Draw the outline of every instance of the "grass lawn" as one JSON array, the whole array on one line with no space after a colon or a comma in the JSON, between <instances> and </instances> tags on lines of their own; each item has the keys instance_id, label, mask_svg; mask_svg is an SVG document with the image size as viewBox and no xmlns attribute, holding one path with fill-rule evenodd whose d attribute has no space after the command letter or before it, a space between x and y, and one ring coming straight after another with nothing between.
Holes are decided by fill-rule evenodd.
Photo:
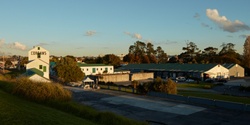
<instances>
[{"instance_id":1,"label":"grass lawn","mask_svg":"<svg viewBox=\"0 0 250 125\"><path fill-rule=\"evenodd\" d=\"M80 118L70 114L65 113L61 111L41 105L36 103L30 102L12 95L7 93L0 90L0 124L3 125L53 125L59 124L62 125L91 125L95 125L96 123L91 122L87 120Z\"/></svg>"},{"instance_id":2,"label":"grass lawn","mask_svg":"<svg viewBox=\"0 0 250 125\"><path fill-rule=\"evenodd\" d=\"M199 83L201 84L193 83L177 83L177 87L180 88L199 88L203 89L208 87L212 88L214 85L215 84L209 83Z\"/></svg>"},{"instance_id":3,"label":"grass lawn","mask_svg":"<svg viewBox=\"0 0 250 125\"><path fill-rule=\"evenodd\" d=\"M250 104L250 98L244 97L240 97L227 95L223 95L214 93L204 92L193 91L183 90L178 90L178 95L189 96L198 97L211 99L218 100L222 100L226 101L237 102L241 103Z\"/></svg>"}]
</instances>

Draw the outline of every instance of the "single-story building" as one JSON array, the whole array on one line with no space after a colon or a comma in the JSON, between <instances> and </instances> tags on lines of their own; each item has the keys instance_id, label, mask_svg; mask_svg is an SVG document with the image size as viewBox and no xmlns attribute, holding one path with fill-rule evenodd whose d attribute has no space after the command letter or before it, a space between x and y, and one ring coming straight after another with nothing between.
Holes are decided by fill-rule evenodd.
<instances>
[{"instance_id":1,"label":"single-story building","mask_svg":"<svg viewBox=\"0 0 250 125\"><path fill-rule=\"evenodd\" d=\"M81 63L77 63L78 65L81 69L81 70L85 75L86 76L90 75L103 74L113 74L114 72L114 66L110 65L100 64L91 64Z\"/></svg>"},{"instance_id":2,"label":"single-story building","mask_svg":"<svg viewBox=\"0 0 250 125\"><path fill-rule=\"evenodd\" d=\"M229 77L244 77L245 75L245 71L243 67L237 64L226 64L228 63L221 65L223 66L229 70Z\"/></svg>"},{"instance_id":3,"label":"single-story building","mask_svg":"<svg viewBox=\"0 0 250 125\"><path fill-rule=\"evenodd\" d=\"M164 64L129 64L119 68L122 70L128 70L132 73L141 72L154 72L154 78L159 77L164 78L164 79L169 77L174 78L181 76L188 77L192 77L199 78L202 80L204 80L208 78L228 78L229 76L229 70L221 65L217 64L185 64L171 63L168 63Z\"/></svg>"}]
</instances>

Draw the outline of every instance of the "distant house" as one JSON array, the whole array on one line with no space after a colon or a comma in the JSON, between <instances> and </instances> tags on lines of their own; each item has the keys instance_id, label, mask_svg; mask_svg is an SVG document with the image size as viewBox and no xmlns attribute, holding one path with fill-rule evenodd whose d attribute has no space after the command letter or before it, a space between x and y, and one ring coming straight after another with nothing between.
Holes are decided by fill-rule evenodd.
<instances>
[{"instance_id":1,"label":"distant house","mask_svg":"<svg viewBox=\"0 0 250 125\"><path fill-rule=\"evenodd\" d=\"M26 66L26 72L27 73L23 74L30 78L29 79L37 81L47 82L51 81L48 79L50 79L49 74L50 70L49 61L49 51L48 51L43 48L39 46L36 46L28 52L28 59L29 63Z\"/></svg>"},{"instance_id":2,"label":"distant house","mask_svg":"<svg viewBox=\"0 0 250 125\"><path fill-rule=\"evenodd\" d=\"M91 64L81 63L77 63L79 67L80 67L82 72L87 76L88 75L104 74L113 74L114 72L114 67L112 65L98 64Z\"/></svg>"},{"instance_id":3,"label":"distant house","mask_svg":"<svg viewBox=\"0 0 250 125\"><path fill-rule=\"evenodd\" d=\"M129 64L120 68L120 70L128 70L132 73L141 72L154 72L154 76L155 78L158 77L164 78L164 79L168 77L175 78L181 76L188 77L192 77L199 78L202 80L204 80L208 78L228 78L229 72L230 71L226 68L218 64L182 64L172 63L168 63L166 64Z\"/></svg>"},{"instance_id":4,"label":"distant house","mask_svg":"<svg viewBox=\"0 0 250 125\"><path fill-rule=\"evenodd\" d=\"M223 64L223 66L229 70L229 76L232 77L244 77L245 75L245 71L243 67L237 64Z\"/></svg>"}]
</instances>

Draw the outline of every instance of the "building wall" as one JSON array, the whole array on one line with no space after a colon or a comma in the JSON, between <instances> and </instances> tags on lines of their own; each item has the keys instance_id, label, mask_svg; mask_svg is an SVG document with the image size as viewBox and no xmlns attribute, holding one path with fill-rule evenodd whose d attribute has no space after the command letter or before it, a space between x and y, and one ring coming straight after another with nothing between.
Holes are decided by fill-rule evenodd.
<instances>
[{"instance_id":1,"label":"building wall","mask_svg":"<svg viewBox=\"0 0 250 125\"><path fill-rule=\"evenodd\" d=\"M31 79L29 80L40 82L52 82L50 80L40 76L36 74L28 78Z\"/></svg>"},{"instance_id":2,"label":"building wall","mask_svg":"<svg viewBox=\"0 0 250 125\"><path fill-rule=\"evenodd\" d=\"M151 73L135 73L131 74L131 81L135 80L139 80L152 79L154 78L154 73L153 72Z\"/></svg>"},{"instance_id":3,"label":"building wall","mask_svg":"<svg viewBox=\"0 0 250 125\"><path fill-rule=\"evenodd\" d=\"M29 61L39 58L38 53L40 53L40 59L48 63L49 63L49 57L50 59L49 55L51 55L48 53L50 52L41 47L37 46L35 47L28 52L28 59Z\"/></svg>"},{"instance_id":4,"label":"building wall","mask_svg":"<svg viewBox=\"0 0 250 125\"><path fill-rule=\"evenodd\" d=\"M210 78L228 78L229 76L229 70L221 65L218 65L213 68L205 72L206 73L210 75Z\"/></svg>"},{"instance_id":5,"label":"building wall","mask_svg":"<svg viewBox=\"0 0 250 125\"><path fill-rule=\"evenodd\" d=\"M244 72L245 74L244 68L237 64L234 65L234 66L229 69L229 76L232 77L244 77L245 76Z\"/></svg>"},{"instance_id":6,"label":"building wall","mask_svg":"<svg viewBox=\"0 0 250 125\"><path fill-rule=\"evenodd\" d=\"M99 81L106 82L116 82L129 81L130 80L129 76L130 78L129 74L111 74L109 75L102 75L99 79Z\"/></svg>"},{"instance_id":7,"label":"building wall","mask_svg":"<svg viewBox=\"0 0 250 125\"><path fill-rule=\"evenodd\" d=\"M114 72L114 67L112 66L83 66L85 67L80 67L82 72L86 74L84 75L89 75L104 74L102 73L106 70L108 71L105 73L109 74L113 74Z\"/></svg>"},{"instance_id":8,"label":"building wall","mask_svg":"<svg viewBox=\"0 0 250 125\"><path fill-rule=\"evenodd\" d=\"M26 69L27 70L33 68L35 68L43 72L44 74L43 78L44 77L48 79L49 79L49 64L46 63L38 59L35 60L27 64Z\"/></svg>"},{"instance_id":9,"label":"building wall","mask_svg":"<svg viewBox=\"0 0 250 125\"><path fill-rule=\"evenodd\" d=\"M26 70L33 68L35 68L43 72L44 74L43 78L44 77L48 79L49 79L49 70L50 72L49 65L49 60L50 54L49 56L49 51L48 51L41 47L37 46L35 47L28 52L28 60L30 61L26 66ZM40 67L41 66L43 67Z\"/></svg>"},{"instance_id":10,"label":"building wall","mask_svg":"<svg viewBox=\"0 0 250 125\"><path fill-rule=\"evenodd\" d=\"M130 74L112 74L102 75L99 79L99 81L108 82L122 82L127 81L140 80L153 79L154 77L154 73L134 73Z\"/></svg>"}]
</instances>

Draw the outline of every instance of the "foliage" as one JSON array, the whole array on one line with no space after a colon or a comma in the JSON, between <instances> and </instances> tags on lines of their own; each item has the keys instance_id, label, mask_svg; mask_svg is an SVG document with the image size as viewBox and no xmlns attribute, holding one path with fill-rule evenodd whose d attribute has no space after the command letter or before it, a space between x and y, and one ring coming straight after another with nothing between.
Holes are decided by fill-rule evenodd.
<instances>
[{"instance_id":1,"label":"foliage","mask_svg":"<svg viewBox=\"0 0 250 125\"><path fill-rule=\"evenodd\" d=\"M63 112L46 106L22 99L15 96L7 93L0 90L0 112L1 110L0 117L0 121L1 125L50 125L54 124L67 125L78 125L82 124L93 125L97 124L97 123L93 121L91 122L90 120L77 117L72 114Z\"/></svg>"},{"instance_id":2,"label":"foliage","mask_svg":"<svg viewBox=\"0 0 250 125\"><path fill-rule=\"evenodd\" d=\"M15 111L15 113L11 113L10 117L6 116L0 114L0 123L3 123L2 120L11 120L7 122L10 124L23 124L23 122L14 122L20 120L20 118L25 118L26 120L33 119L29 122L27 120L24 124L30 123L33 124L33 122L36 118L35 114L39 114L39 116L43 115L43 117L38 117L41 124L45 124L44 122L47 118L47 116L42 114L53 114L53 116L57 117L57 111L60 110L65 112L69 114L67 118L65 118L59 122L54 124L64 124L65 123L60 123L65 119L70 118L75 118L71 115L79 116L77 117L84 119L88 119L88 122L83 121L78 124L85 124L83 123L90 124L95 123L99 124L108 125L112 124L113 125L117 124L122 125L143 125L147 123L134 121L134 120L123 117L110 112L99 112L89 106L85 106L69 100L65 98L64 94L69 92L63 89L60 85L53 83L38 83L32 82L26 79L20 79L24 81L19 81L15 83L5 82L0 81L0 89L7 89L2 86L7 84L15 86L11 86L13 93L24 96L32 101L38 102L53 108L58 109L58 110L51 111L41 105L38 105L34 107L30 103L32 102L25 102L19 99L13 99L7 95L3 96L6 97L6 96L9 98L3 98L9 100L4 102L11 102L10 105L14 107L7 108L2 106L9 106L7 105L1 105L3 100L2 96L0 102L0 106L10 111ZM29 112L24 114L20 116L18 113L27 112L27 110L22 110L28 107ZM69 120L66 120L65 124L76 124ZM18 109L17 112L15 108L21 105L25 105L25 107ZM33 111L37 111L38 109L40 113L35 113L34 115L30 115ZM40 109L47 112L45 113L40 111ZM40 95L40 97L36 96L35 98L34 94L36 95ZM20 102L24 102L26 104L20 104ZM16 103L12 101L18 100ZM64 117L63 114L60 118ZM45 97L48 97L45 101ZM53 121L57 121L55 118ZM3 95L0 90L1 95ZM1 112L3 110L0 108ZM1 119L3 117L6 119ZM51 121L49 123L53 124ZM43 123L41 120L44 120ZM34 125L37 122L35 121ZM57 96L55 99L55 95ZM26 118L26 114L28 114ZM50 97L47 96L50 95Z\"/></svg>"},{"instance_id":3,"label":"foliage","mask_svg":"<svg viewBox=\"0 0 250 125\"><path fill-rule=\"evenodd\" d=\"M57 76L63 80L63 82L75 82L80 81L84 78L84 74L81 70L79 66L77 65L76 61L69 57L65 57L63 58L59 61L58 61L56 65L55 70L57 74Z\"/></svg>"},{"instance_id":4,"label":"foliage","mask_svg":"<svg viewBox=\"0 0 250 125\"><path fill-rule=\"evenodd\" d=\"M245 41L244 45L243 56L243 65L248 68L250 68L250 60L249 62L250 58L250 36L248 36Z\"/></svg>"},{"instance_id":5,"label":"foliage","mask_svg":"<svg viewBox=\"0 0 250 125\"><path fill-rule=\"evenodd\" d=\"M169 78L168 77L167 83L163 83L160 87L160 91L163 92L170 94L177 94L177 87L176 83Z\"/></svg>"},{"instance_id":6,"label":"foliage","mask_svg":"<svg viewBox=\"0 0 250 125\"><path fill-rule=\"evenodd\" d=\"M177 87L176 83L169 78L168 77L167 81L163 80L159 77L158 77L152 82L148 82L141 84L139 84L137 88L138 88L138 92L142 94L145 94L150 91L164 92L170 94L177 94Z\"/></svg>"},{"instance_id":7,"label":"foliage","mask_svg":"<svg viewBox=\"0 0 250 125\"><path fill-rule=\"evenodd\" d=\"M124 62L135 63L166 63L168 61L168 57L166 53L162 49L159 45L156 50L154 50L154 46L153 44L149 42L146 45L144 42L140 41L136 41L134 44L129 47L129 52L128 54L124 56L123 60Z\"/></svg>"},{"instance_id":8,"label":"foliage","mask_svg":"<svg viewBox=\"0 0 250 125\"><path fill-rule=\"evenodd\" d=\"M114 65L112 66L116 67L120 66L121 61L119 57L113 54L108 54L103 57L102 58L103 62L102 63L110 65Z\"/></svg>"},{"instance_id":9,"label":"foliage","mask_svg":"<svg viewBox=\"0 0 250 125\"><path fill-rule=\"evenodd\" d=\"M18 95L22 96L28 99L39 102L49 101L53 100L54 101L67 101L71 100L71 93L69 90L65 90L61 85L56 83L36 82L32 81L27 78L19 78L15 81L17 82L13 82L13 88L12 93Z\"/></svg>"},{"instance_id":10,"label":"foliage","mask_svg":"<svg viewBox=\"0 0 250 125\"><path fill-rule=\"evenodd\" d=\"M5 67L8 69L9 68L13 65L10 59L7 59L5 63Z\"/></svg>"}]
</instances>

